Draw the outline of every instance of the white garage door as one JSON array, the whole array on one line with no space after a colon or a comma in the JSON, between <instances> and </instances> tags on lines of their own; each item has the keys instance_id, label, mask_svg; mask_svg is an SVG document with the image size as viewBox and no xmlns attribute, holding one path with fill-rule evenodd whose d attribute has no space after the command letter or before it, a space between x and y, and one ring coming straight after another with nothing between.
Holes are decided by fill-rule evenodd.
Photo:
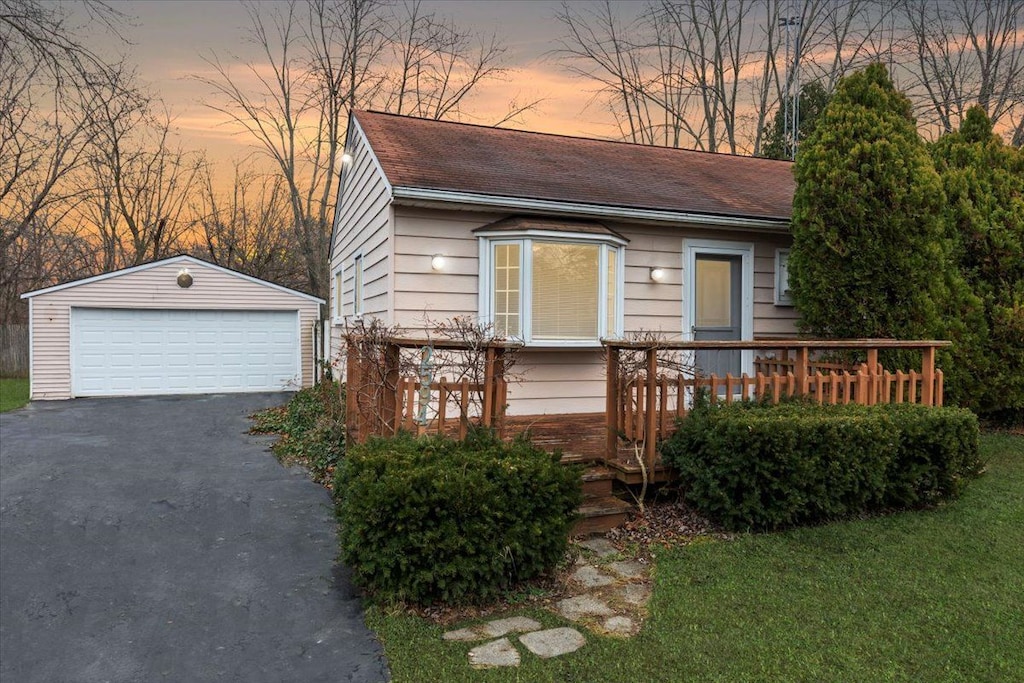
<instances>
[{"instance_id":1,"label":"white garage door","mask_svg":"<svg viewBox=\"0 0 1024 683\"><path fill-rule=\"evenodd\" d=\"M293 311L153 310L73 308L71 313L72 389L73 396L107 396L194 393L268 391L295 389L300 381L300 348L298 314Z\"/></svg>"}]
</instances>

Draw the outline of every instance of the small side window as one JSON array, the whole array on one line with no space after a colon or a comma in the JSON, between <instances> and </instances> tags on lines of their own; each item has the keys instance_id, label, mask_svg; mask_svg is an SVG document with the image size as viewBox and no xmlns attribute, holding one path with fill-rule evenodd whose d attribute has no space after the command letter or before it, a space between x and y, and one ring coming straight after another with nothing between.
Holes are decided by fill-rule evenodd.
<instances>
[{"instance_id":1,"label":"small side window","mask_svg":"<svg viewBox=\"0 0 1024 683\"><path fill-rule=\"evenodd\" d=\"M782 306L792 306L793 303L790 290L789 277L789 263L790 249L776 249L775 268L775 304Z\"/></svg>"},{"instance_id":2,"label":"small side window","mask_svg":"<svg viewBox=\"0 0 1024 683\"><path fill-rule=\"evenodd\" d=\"M339 322L343 315L343 286L344 282L343 275L343 269L339 268L335 273L334 277L333 294L333 317Z\"/></svg>"},{"instance_id":3,"label":"small side window","mask_svg":"<svg viewBox=\"0 0 1024 683\"><path fill-rule=\"evenodd\" d=\"M363 280L364 274L364 260L362 254L356 254L353 259L353 314L358 317L362 315L364 311Z\"/></svg>"}]
</instances>

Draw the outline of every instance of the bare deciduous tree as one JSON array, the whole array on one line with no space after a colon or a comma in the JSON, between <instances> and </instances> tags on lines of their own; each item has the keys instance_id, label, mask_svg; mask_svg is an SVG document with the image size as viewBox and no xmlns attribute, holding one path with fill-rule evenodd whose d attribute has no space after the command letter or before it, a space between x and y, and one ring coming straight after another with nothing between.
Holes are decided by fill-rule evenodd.
<instances>
[{"instance_id":1,"label":"bare deciduous tree","mask_svg":"<svg viewBox=\"0 0 1024 683\"><path fill-rule=\"evenodd\" d=\"M20 297L23 293L96 273L95 251L85 226L69 221L64 213L55 209L39 211L7 246L0 251L0 320L4 323L17 323L27 319L27 307Z\"/></svg>"},{"instance_id":2,"label":"bare deciduous tree","mask_svg":"<svg viewBox=\"0 0 1024 683\"><path fill-rule=\"evenodd\" d=\"M102 96L102 112L97 118L96 135L88 161L88 171L82 179L86 198L81 205L81 213L96 230L100 241L101 267L104 272L165 257L182 248L182 239L190 228L187 213L190 197L198 185L199 175L204 163L202 156L174 143L172 124L169 113L155 114L152 110L158 105L138 90L117 87L120 82L130 82L130 74L121 72L112 91Z\"/></svg>"},{"instance_id":3,"label":"bare deciduous tree","mask_svg":"<svg viewBox=\"0 0 1024 683\"><path fill-rule=\"evenodd\" d=\"M0 0L0 251L6 250L26 232L35 233L49 221L37 222L36 218L50 208L74 199L77 192L66 180L80 168L93 132L99 103L95 86L108 81L110 66L83 44L63 7L29 0ZM102 2L87 2L82 5L93 20L114 28L120 13Z\"/></svg>"},{"instance_id":4,"label":"bare deciduous tree","mask_svg":"<svg viewBox=\"0 0 1024 683\"><path fill-rule=\"evenodd\" d=\"M234 181L225 193L217 192L208 169L204 174L202 193L192 209L201 236L194 249L196 255L228 268L287 286L300 288L306 284L304 264L294 245L294 233L283 228L289 224L291 211L287 196L288 190L283 178L276 174L261 174L252 168L237 163L234 168Z\"/></svg>"},{"instance_id":5,"label":"bare deciduous tree","mask_svg":"<svg viewBox=\"0 0 1024 683\"><path fill-rule=\"evenodd\" d=\"M967 109L977 102L995 125L1002 119L1013 120L1024 106L1024 37L1021 22L1024 17L1024 4L1019 0L950 0L940 3L927 0L903 0L899 7L905 24L901 32L910 57L905 66L911 75L910 92L918 113L926 124L938 125L940 134L956 130Z\"/></svg>"},{"instance_id":6,"label":"bare deciduous tree","mask_svg":"<svg viewBox=\"0 0 1024 683\"><path fill-rule=\"evenodd\" d=\"M909 91L926 123L936 119L943 127L956 126L961 112L974 101L982 102L994 120L1017 121L1012 111L1024 102L1024 50L1020 50L1022 0L901 0L897 3L880 0L743 0L653 0L642 6L606 2L594 8L565 3L556 16L565 32L557 53L566 69L594 83L597 97L615 115L622 139L642 143L759 154L765 125L779 107L796 98L801 82L820 82L829 92L845 73L873 61L886 62Z\"/></svg>"},{"instance_id":7,"label":"bare deciduous tree","mask_svg":"<svg viewBox=\"0 0 1024 683\"><path fill-rule=\"evenodd\" d=\"M470 52L472 37L452 22L424 12L416 1L401 5L394 14L381 0L312 0L307 3L294 2L268 12L265 7L250 6L251 38L261 54L261 61L247 63L246 72L258 87L247 88L244 77L232 72L216 56L208 59L215 76L199 78L212 89L216 100L210 105L247 133L285 181L292 212L290 224L306 266L306 288L319 295L327 294L329 242L338 177L338 164L348 112L360 107L381 107L392 111L436 118L460 116L464 102L480 84L504 76L501 45L493 39L482 42L478 52ZM512 106L513 115L532 106Z\"/></svg>"},{"instance_id":8,"label":"bare deciduous tree","mask_svg":"<svg viewBox=\"0 0 1024 683\"><path fill-rule=\"evenodd\" d=\"M264 61L247 63L246 69L259 87L254 92L246 88L241 77L234 75L215 57L208 60L216 77L199 79L212 88L218 99L211 106L250 134L260 152L269 159L286 184L291 212L289 226L305 264L307 289L321 295L326 292L328 243L338 174L335 168L343 138L343 126L347 112L355 106L363 88L373 91L376 86L367 66L382 51L378 3L373 0L352 0L339 4L318 0L302 6L294 2L268 13L255 5L249 7L251 40L258 48Z\"/></svg>"}]
</instances>

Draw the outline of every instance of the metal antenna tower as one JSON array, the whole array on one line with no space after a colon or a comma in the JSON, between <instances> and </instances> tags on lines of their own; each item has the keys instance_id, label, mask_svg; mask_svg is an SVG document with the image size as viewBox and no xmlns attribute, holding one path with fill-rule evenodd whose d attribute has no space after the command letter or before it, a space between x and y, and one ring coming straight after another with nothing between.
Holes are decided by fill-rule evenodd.
<instances>
[{"instance_id":1,"label":"metal antenna tower","mask_svg":"<svg viewBox=\"0 0 1024 683\"><path fill-rule=\"evenodd\" d=\"M802 21L800 16L793 16L791 2L786 17L781 17L778 21L779 26L785 28L786 59L785 92L782 105L784 112L784 135L791 159L795 159L799 138L800 80L799 69L801 34L800 28ZM791 57L791 30L796 26L796 33Z\"/></svg>"}]
</instances>

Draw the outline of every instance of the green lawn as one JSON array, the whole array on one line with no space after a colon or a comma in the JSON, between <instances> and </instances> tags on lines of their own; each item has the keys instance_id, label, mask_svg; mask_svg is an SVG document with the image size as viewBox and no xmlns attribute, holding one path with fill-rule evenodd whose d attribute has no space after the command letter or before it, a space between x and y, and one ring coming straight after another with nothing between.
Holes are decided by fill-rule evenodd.
<instances>
[{"instance_id":1,"label":"green lawn","mask_svg":"<svg viewBox=\"0 0 1024 683\"><path fill-rule=\"evenodd\" d=\"M29 380L26 378L0 378L0 412L4 412L18 408L28 403L29 399Z\"/></svg>"},{"instance_id":2,"label":"green lawn","mask_svg":"<svg viewBox=\"0 0 1024 683\"><path fill-rule=\"evenodd\" d=\"M559 660L541 661L524 652L522 666L515 670L472 671L466 663L467 645L440 641L442 629L410 616L388 616L372 608L367 619L382 639L396 681L774 681L1018 681L1024 668L1024 473L1024 437L990 433L981 439L988 472L970 485L962 499L943 508L773 534L747 535L733 542L710 542L658 553L650 617L639 636L627 641L588 635L588 646ZM547 625L563 625L556 616L534 612Z\"/></svg>"}]
</instances>

